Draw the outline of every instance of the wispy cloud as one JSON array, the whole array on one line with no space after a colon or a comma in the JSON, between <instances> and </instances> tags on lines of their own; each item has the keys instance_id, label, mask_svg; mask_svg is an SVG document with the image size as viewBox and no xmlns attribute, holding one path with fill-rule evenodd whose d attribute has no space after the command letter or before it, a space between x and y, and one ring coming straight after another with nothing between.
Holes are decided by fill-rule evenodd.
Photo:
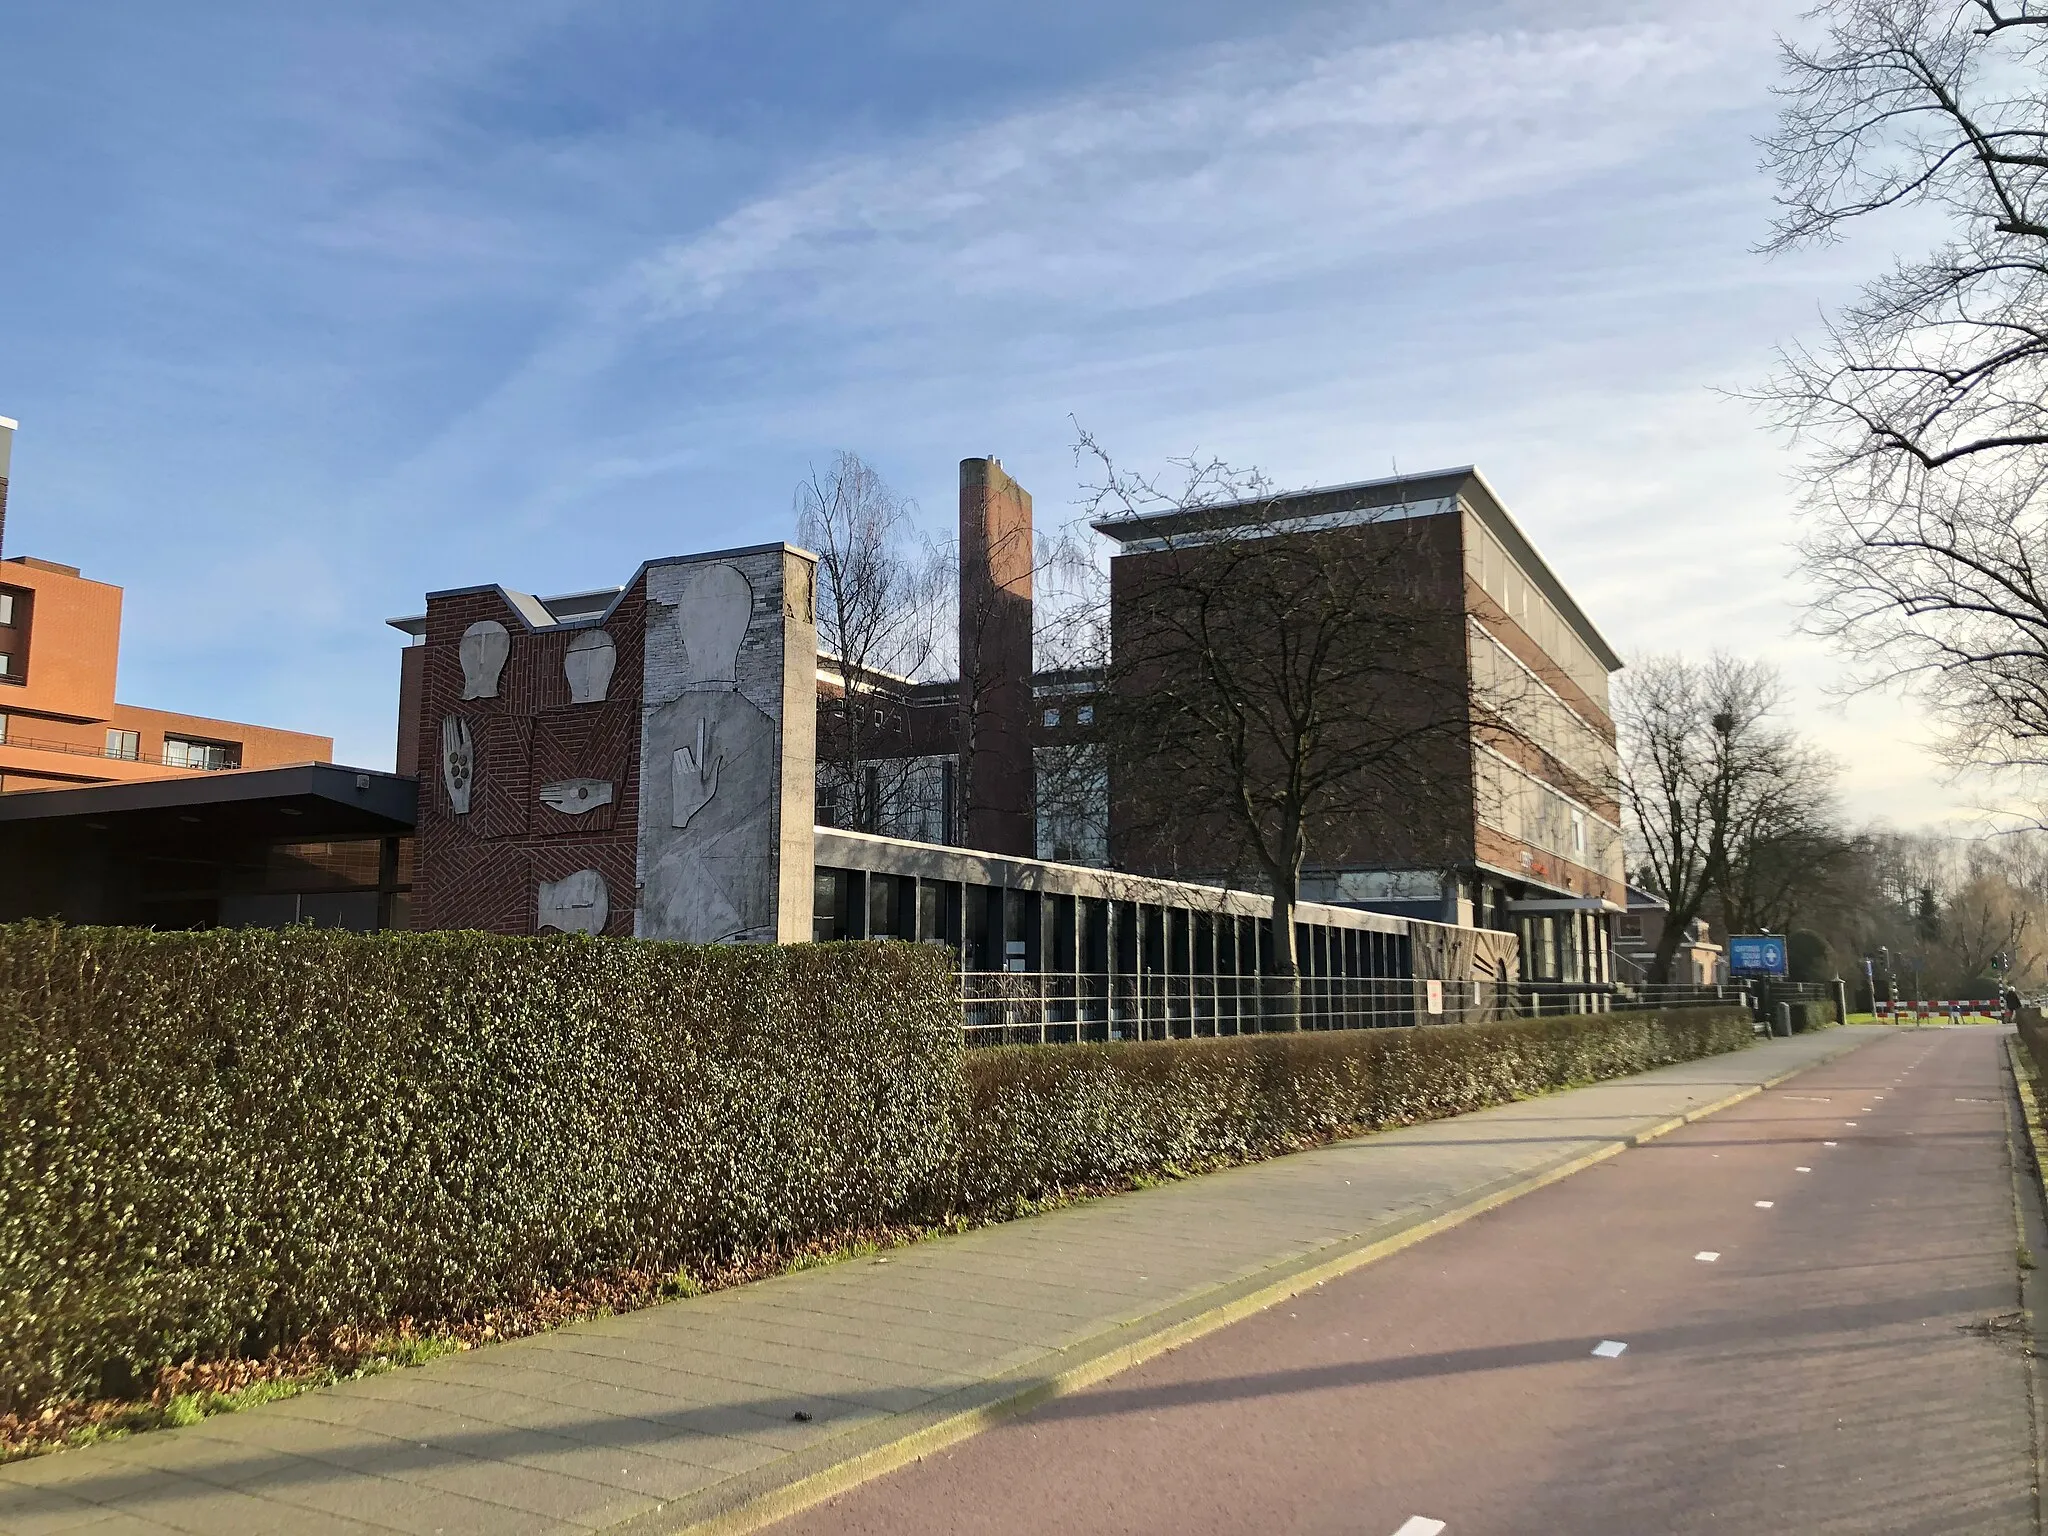
<instances>
[{"instance_id":1,"label":"wispy cloud","mask_svg":"<svg viewBox=\"0 0 2048 1536\"><path fill-rule=\"evenodd\" d=\"M764 295L813 315L843 315L846 304L999 297L1118 309L1184 302L1230 288L1325 273L1462 209L1501 198L1537 198L1604 169L1653 158L1728 99L1729 75L1754 64L1765 38L1731 51L1732 16L1542 32L1476 32L1416 41L1307 47L1296 37L1210 51L1168 74L1121 81L951 135L829 165L659 252L640 270L652 316L675 317Z\"/></svg>"}]
</instances>

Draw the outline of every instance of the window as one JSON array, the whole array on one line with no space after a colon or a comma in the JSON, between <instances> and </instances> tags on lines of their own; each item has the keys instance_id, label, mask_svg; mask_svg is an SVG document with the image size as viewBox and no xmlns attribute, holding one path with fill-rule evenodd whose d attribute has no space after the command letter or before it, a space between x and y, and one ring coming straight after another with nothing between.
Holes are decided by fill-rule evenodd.
<instances>
[{"instance_id":1,"label":"window","mask_svg":"<svg viewBox=\"0 0 2048 1536\"><path fill-rule=\"evenodd\" d=\"M187 767L212 771L239 768L241 764L240 744L208 741L166 736L163 759L166 766Z\"/></svg>"},{"instance_id":2,"label":"window","mask_svg":"<svg viewBox=\"0 0 2048 1536\"><path fill-rule=\"evenodd\" d=\"M1060 722L1060 711L1056 708L1043 710L1042 723L1045 728L1052 728L1059 726Z\"/></svg>"},{"instance_id":3,"label":"window","mask_svg":"<svg viewBox=\"0 0 2048 1536\"><path fill-rule=\"evenodd\" d=\"M14 612L15 605L13 593L8 591L0 591L0 626L12 627L15 623Z\"/></svg>"},{"instance_id":4,"label":"window","mask_svg":"<svg viewBox=\"0 0 2048 1536\"><path fill-rule=\"evenodd\" d=\"M105 757L129 761L139 760L139 733L133 730L109 729L106 733Z\"/></svg>"},{"instance_id":5,"label":"window","mask_svg":"<svg viewBox=\"0 0 2048 1536\"><path fill-rule=\"evenodd\" d=\"M7 737L8 716L0 713L0 744L5 744Z\"/></svg>"},{"instance_id":6,"label":"window","mask_svg":"<svg viewBox=\"0 0 2048 1536\"><path fill-rule=\"evenodd\" d=\"M1076 708L1076 724L1083 726L1092 725L1094 718L1094 710L1092 705L1083 705Z\"/></svg>"},{"instance_id":7,"label":"window","mask_svg":"<svg viewBox=\"0 0 2048 1536\"><path fill-rule=\"evenodd\" d=\"M12 662L12 658L8 653L0 652L0 677L9 677Z\"/></svg>"}]
</instances>

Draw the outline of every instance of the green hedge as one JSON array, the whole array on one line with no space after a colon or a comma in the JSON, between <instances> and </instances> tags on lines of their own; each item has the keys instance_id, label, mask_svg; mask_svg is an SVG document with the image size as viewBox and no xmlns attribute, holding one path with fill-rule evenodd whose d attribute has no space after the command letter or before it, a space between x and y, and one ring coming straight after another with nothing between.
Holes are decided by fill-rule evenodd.
<instances>
[{"instance_id":1,"label":"green hedge","mask_svg":"<svg viewBox=\"0 0 2048 1536\"><path fill-rule=\"evenodd\" d=\"M362 937L308 928L173 933L28 924L0 928L0 1410L112 1385L172 1360L251 1351L344 1322L452 1315L599 1272L670 1267L815 1240L944 1201L958 1082L958 1020L944 956L916 946L697 947L456 933Z\"/></svg>"},{"instance_id":2,"label":"green hedge","mask_svg":"<svg viewBox=\"0 0 2048 1536\"><path fill-rule=\"evenodd\" d=\"M1794 1034L1833 1027L1839 1024L1832 1001L1805 1000L1789 1002L1791 1028Z\"/></svg>"},{"instance_id":3,"label":"green hedge","mask_svg":"<svg viewBox=\"0 0 2048 1536\"><path fill-rule=\"evenodd\" d=\"M469 1318L551 1287L627 1272L707 1271L886 1226L1003 1215L1051 1195L1287 1150L1348 1132L1429 1118L1747 1044L1741 1016L1703 1011L1545 1019L1496 1025L964 1052L946 953L903 944L710 947L456 933L360 936L308 929L170 933L33 924L0 926L0 1412L144 1382L165 1362L252 1353L332 1327Z\"/></svg>"},{"instance_id":4,"label":"green hedge","mask_svg":"<svg viewBox=\"0 0 2048 1536\"><path fill-rule=\"evenodd\" d=\"M961 1172L961 1199L969 1208L996 1212L1068 1190L1119 1184L1152 1172L1272 1156L1335 1137L1448 1116L1554 1089L1741 1048L1755 1038L1745 1009L1680 1009L1657 1013L1582 1015L1464 1026L1290 1034L1215 1040L978 1049L966 1058L967 1111Z\"/></svg>"}]
</instances>

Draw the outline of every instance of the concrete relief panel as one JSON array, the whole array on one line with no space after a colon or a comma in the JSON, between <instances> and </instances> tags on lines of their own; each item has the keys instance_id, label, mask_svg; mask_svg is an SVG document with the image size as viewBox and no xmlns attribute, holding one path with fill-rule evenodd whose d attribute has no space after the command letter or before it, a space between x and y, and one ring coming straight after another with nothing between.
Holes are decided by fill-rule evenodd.
<instances>
[{"instance_id":1,"label":"concrete relief panel","mask_svg":"<svg viewBox=\"0 0 2048 1536\"><path fill-rule=\"evenodd\" d=\"M551 928L566 933L597 935L602 932L609 914L609 894L604 880L597 870L584 868L559 881L539 883L537 899L537 927L543 930Z\"/></svg>"},{"instance_id":2,"label":"concrete relief panel","mask_svg":"<svg viewBox=\"0 0 2048 1536\"><path fill-rule=\"evenodd\" d=\"M656 567L649 572L647 705L643 714L640 846L641 893L636 929L642 936L696 942L773 941L778 937L777 811L780 799L778 723L775 717L741 689L744 673L771 702L780 703L783 659L779 566L761 562L759 576L778 590L757 593L748 576L732 563Z\"/></svg>"},{"instance_id":3,"label":"concrete relief panel","mask_svg":"<svg viewBox=\"0 0 2048 1536\"><path fill-rule=\"evenodd\" d=\"M469 723L459 716L448 716L443 719L441 735L441 759L443 780L452 813L462 817L468 815L474 781L475 756L473 739Z\"/></svg>"},{"instance_id":4,"label":"concrete relief panel","mask_svg":"<svg viewBox=\"0 0 2048 1536\"><path fill-rule=\"evenodd\" d=\"M569 642L563 663L572 702L579 704L600 703L606 698L616 661L616 648L610 635L601 630L580 632Z\"/></svg>"},{"instance_id":5,"label":"concrete relief panel","mask_svg":"<svg viewBox=\"0 0 2048 1536\"><path fill-rule=\"evenodd\" d=\"M461 638L458 649L464 679L463 700L497 698L500 677L509 655L510 639L504 624L494 620L483 620L468 626Z\"/></svg>"},{"instance_id":6,"label":"concrete relief panel","mask_svg":"<svg viewBox=\"0 0 2048 1536\"><path fill-rule=\"evenodd\" d=\"M679 598L674 619L683 645L684 688L736 688L739 653L753 615L754 593L744 574L730 564L712 564L693 569Z\"/></svg>"},{"instance_id":7,"label":"concrete relief panel","mask_svg":"<svg viewBox=\"0 0 2048 1536\"><path fill-rule=\"evenodd\" d=\"M579 778L543 785L537 793L542 803L563 814L579 816L612 803L614 795L614 786L609 780Z\"/></svg>"}]
</instances>

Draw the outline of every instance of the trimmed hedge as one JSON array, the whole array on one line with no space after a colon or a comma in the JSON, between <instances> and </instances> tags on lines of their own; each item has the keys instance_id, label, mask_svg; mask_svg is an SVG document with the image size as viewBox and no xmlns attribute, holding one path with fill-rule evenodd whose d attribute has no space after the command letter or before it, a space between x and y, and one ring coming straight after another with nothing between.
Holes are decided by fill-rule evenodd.
<instances>
[{"instance_id":1,"label":"trimmed hedge","mask_svg":"<svg viewBox=\"0 0 2048 1536\"><path fill-rule=\"evenodd\" d=\"M1795 1034L1833 1027L1838 1024L1834 1006L1831 1001L1804 1000L1789 1002L1791 1030Z\"/></svg>"},{"instance_id":2,"label":"trimmed hedge","mask_svg":"<svg viewBox=\"0 0 2048 1536\"><path fill-rule=\"evenodd\" d=\"M1735 1008L1555 1017L1476 1025L1269 1035L1214 1040L977 1049L966 1058L967 1111L960 1179L962 1202L977 1211L1001 1211L1066 1191L1125 1183L1144 1174L1274 1156L1336 1137L1449 1116L1547 1091L1746 1047L1755 1039L1746 1010Z\"/></svg>"},{"instance_id":3,"label":"trimmed hedge","mask_svg":"<svg viewBox=\"0 0 2048 1536\"><path fill-rule=\"evenodd\" d=\"M945 1201L960 1036L946 956L913 946L704 947L455 933L360 936L308 928L180 933L26 924L0 928L0 1410L110 1388L168 1361L249 1352L347 1322L451 1315L603 1272L658 1269L806 1243Z\"/></svg>"},{"instance_id":4,"label":"trimmed hedge","mask_svg":"<svg viewBox=\"0 0 2048 1536\"><path fill-rule=\"evenodd\" d=\"M0 927L0 1413L77 1395L122 1394L170 1362L250 1354L330 1328L466 1318L558 1286L625 1273L706 1272L879 1228L1008 1214L1053 1195L1286 1151L1337 1135L1430 1118L1748 1044L1748 1021L1720 1010L1557 1018L1465 1027L963 1051L948 955L904 944L709 947L460 933L353 935L309 928L172 933L31 923Z\"/></svg>"}]
</instances>

